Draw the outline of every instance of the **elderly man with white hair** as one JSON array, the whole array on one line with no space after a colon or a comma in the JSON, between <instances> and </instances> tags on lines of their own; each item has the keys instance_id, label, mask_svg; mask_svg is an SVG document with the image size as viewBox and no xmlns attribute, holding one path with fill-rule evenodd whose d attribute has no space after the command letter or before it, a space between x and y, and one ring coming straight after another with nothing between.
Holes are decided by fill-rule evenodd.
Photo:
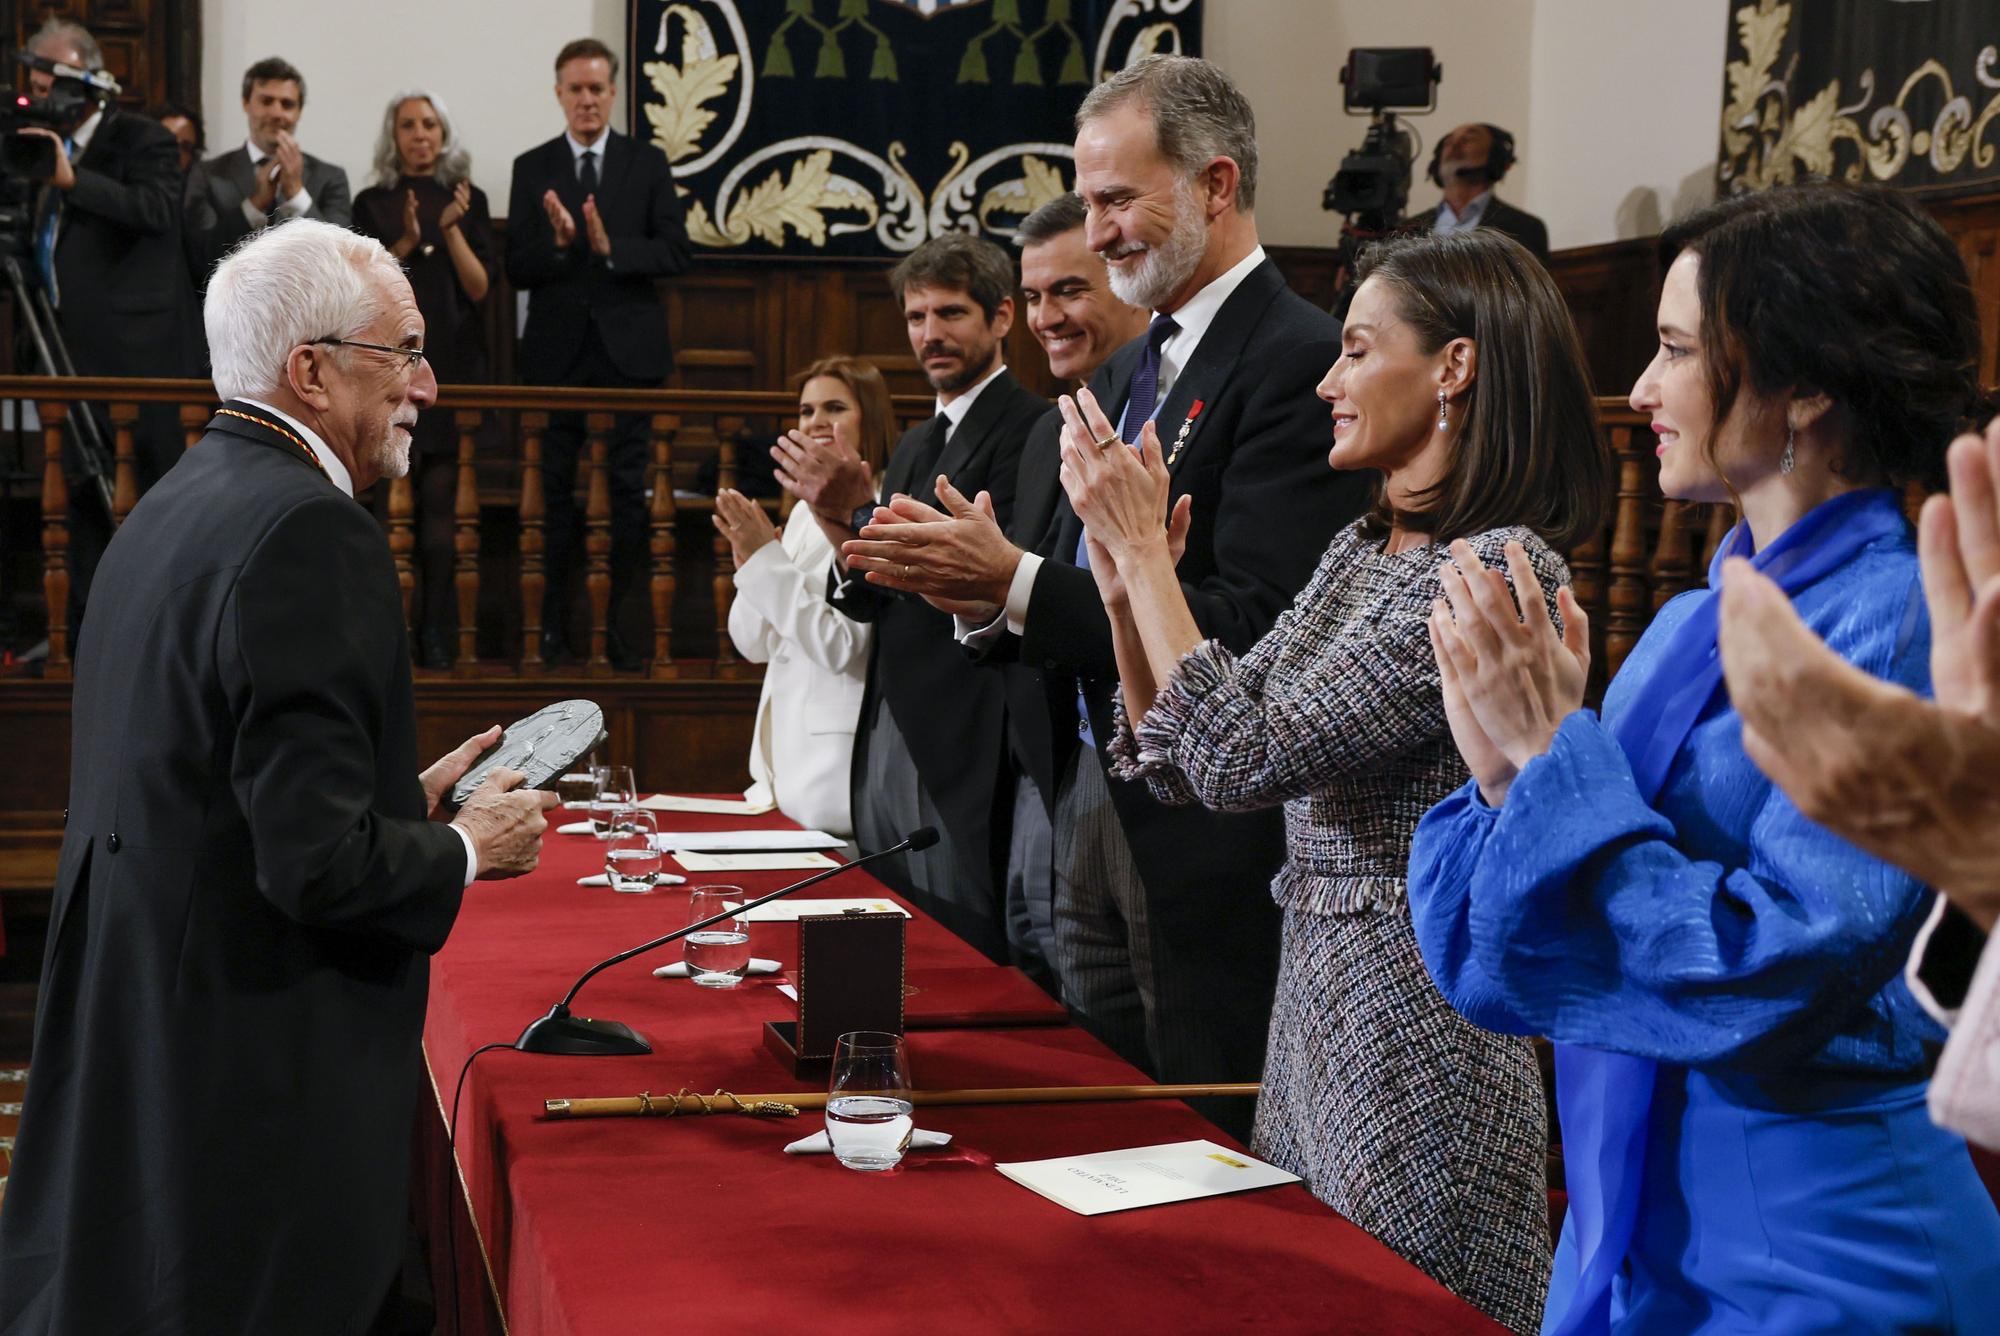
<instances>
[{"instance_id":1,"label":"elderly man with white hair","mask_svg":"<svg viewBox=\"0 0 2000 1336\"><path fill-rule=\"evenodd\" d=\"M428 970L474 877L514 876L536 865L549 795L517 789L521 776L500 771L446 824L440 798L498 731L478 735L419 774L408 648L394 569L379 529L352 492L407 469L411 423L437 390L422 353L424 325L397 265L376 241L306 219L260 232L220 264L204 309L221 406L199 442L133 510L102 560L75 682L70 795L36 1025L33 1074L0 1226L0 1329L10 1333L125 1331L343 1333L379 1330L400 1261Z\"/></svg>"}]
</instances>

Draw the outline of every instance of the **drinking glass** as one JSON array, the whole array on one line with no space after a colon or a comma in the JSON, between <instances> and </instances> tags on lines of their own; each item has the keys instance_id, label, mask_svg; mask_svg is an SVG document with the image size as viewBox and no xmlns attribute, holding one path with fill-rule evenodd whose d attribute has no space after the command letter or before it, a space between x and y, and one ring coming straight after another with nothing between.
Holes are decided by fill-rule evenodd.
<instances>
[{"instance_id":1,"label":"drinking glass","mask_svg":"<svg viewBox=\"0 0 2000 1336\"><path fill-rule=\"evenodd\" d=\"M557 791L563 809L580 816L585 814L596 791L596 783L590 771L582 770L562 775L557 782Z\"/></svg>"},{"instance_id":2,"label":"drinking glass","mask_svg":"<svg viewBox=\"0 0 2000 1336\"><path fill-rule=\"evenodd\" d=\"M740 983L747 969L750 956L748 925L733 916L683 938L684 956L690 978L700 987L729 988ZM691 891L689 923L698 922L750 899L740 886L709 884L696 887Z\"/></svg>"},{"instance_id":3,"label":"drinking glass","mask_svg":"<svg viewBox=\"0 0 2000 1336\"><path fill-rule=\"evenodd\" d=\"M617 831L617 817L620 811L635 806L638 797L631 767L607 765L592 768L595 792L591 800L590 813L593 834L600 840L610 840Z\"/></svg>"},{"instance_id":4,"label":"drinking glass","mask_svg":"<svg viewBox=\"0 0 2000 1336\"><path fill-rule=\"evenodd\" d=\"M866 1172L894 1169L908 1148L914 1127L909 1061L902 1036L893 1033L860 1031L841 1035L836 1042L825 1114L826 1132L837 1160L846 1167Z\"/></svg>"},{"instance_id":5,"label":"drinking glass","mask_svg":"<svg viewBox=\"0 0 2000 1336\"><path fill-rule=\"evenodd\" d=\"M613 891L644 894L658 884L664 861L664 853L656 845L657 819L653 813L645 809L626 807L615 813L616 831L606 845L606 876Z\"/></svg>"}]
</instances>

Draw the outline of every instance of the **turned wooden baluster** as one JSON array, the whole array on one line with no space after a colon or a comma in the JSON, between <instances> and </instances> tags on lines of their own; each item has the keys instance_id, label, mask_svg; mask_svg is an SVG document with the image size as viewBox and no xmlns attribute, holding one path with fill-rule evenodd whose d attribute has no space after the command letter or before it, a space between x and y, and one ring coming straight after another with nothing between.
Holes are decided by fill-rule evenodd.
<instances>
[{"instance_id":1,"label":"turned wooden baluster","mask_svg":"<svg viewBox=\"0 0 2000 1336\"><path fill-rule=\"evenodd\" d=\"M477 410L459 410L453 415L457 433L457 474L454 504L454 583L458 616L458 646L454 675L463 677L473 675L476 662L478 588L479 584L479 510L474 453L482 415Z\"/></svg>"},{"instance_id":2,"label":"turned wooden baluster","mask_svg":"<svg viewBox=\"0 0 2000 1336\"><path fill-rule=\"evenodd\" d=\"M711 545L714 556L712 584L716 633L715 672L718 677L733 678L743 676L746 670L736 652L728 631L728 617L734 593L734 556L729 543L717 532L713 532ZM717 418L717 489L735 489L738 481L738 454L746 424L741 417Z\"/></svg>"},{"instance_id":3,"label":"turned wooden baluster","mask_svg":"<svg viewBox=\"0 0 2000 1336\"><path fill-rule=\"evenodd\" d=\"M203 404L182 404L179 408L179 423L184 435L184 448L192 448L201 438L207 424L214 415L212 406Z\"/></svg>"},{"instance_id":4,"label":"turned wooden baluster","mask_svg":"<svg viewBox=\"0 0 2000 1336\"><path fill-rule=\"evenodd\" d=\"M406 475L390 480L379 480L377 484L389 486L387 506L387 539L394 565L402 602L405 625L410 626L415 584L413 557L415 541L413 521L414 503L410 478Z\"/></svg>"},{"instance_id":5,"label":"turned wooden baluster","mask_svg":"<svg viewBox=\"0 0 2000 1336\"><path fill-rule=\"evenodd\" d=\"M649 548L652 566L650 585L653 626L653 645L649 675L655 679L670 679L680 676L672 655L672 621L677 589L675 563L677 543L673 467L673 450L680 423L676 415L656 414L651 418L652 488L649 521Z\"/></svg>"},{"instance_id":6,"label":"turned wooden baluster","mask_svg":"<svg viewBox=\"0 0 2000 1336\"><path fill-rule=\"evenodd\" d=\"M1694 503L1667 498L1663 504L1658 535L1650 571L1652 586L1652 608L1656 612L1672 598L1697 584L1690 521L1698 517Z\"/></svg>"},{"instance_id":7,"label":"turned wooden baluster","mask_svg":"<svg viewBox=\"0 0 2000 1336\"><path fill-rule=\"evenodd\" d=\"M1650 608L1646 578L1646 540L1647 478L1646 461L1635 446L1633 429L1627 425L1611 428L1610 436L1618 472L1618 497L1609 554L1608 615L1605 642L1607 679L1616 672L1644 629Z\"/></svg>"},{"instance_id":8,"label":"turned wooden baluster","mask_svg":"<svg viewBox=\"0 0 2000 1336\"><path fill-rule=\"evenodd\" d=\"M550 415L545 412L521 413L522 447L519 514L520 588L523 634L523 670L530 673L545 668L540 648L542 608L546 579L545 537L544 533L545 511L541 458L543 437Z\"/></svg>"},{"instance_id":9,"label":"turned wooden baluster","mask_svg":"<svg viewBox=\"0 0 2000 1336\"><path fill-rule=\"evenodd\" d=\"M1734 508L1728 504L1719 502L1707 505L1707 526L1703 544L1702 569L1705 575L1707 569L1735 521Z\"/></svg>"},{"instance_id":10,"label":"turned wooden baluster","mask_svg":"<svg viewBox=\"0 0 2000 1336\"><path fill-rule=\"evenodd\" d=\"M70 577L67 560L69 547L68 492L63 462L67 406L60 403L40 403L38 410L43 429L44 470L42 487L43 553L43 585L47 613L49 649L44 671L46 678L66 679L71 676L67 617Z\"/></svg>"},{"instance_id":11,"label":"turned wooden baluster","mask_svg":"<svg viewBox=\"0 0 2000 1336\"><path fill-rule=\"evenodd\" d=\"M121 525L139 498L136 468L135 428L139 410L136 404L112 404L107 412L113 429L114 457L114 480L112 506L113 526Z\"/></svg>"},{"instance_id":12,"label":"turned wooden baluster","mask_svg":"<svg viewBox=\"0 0 2000 1336\"><path fill-rule=\"evenodd\" d=\"M612 413L591 413L586 416L588 475L585 545L587 559L585 583L591 610L591 640L587 672L599 676L609 674L608 641L611 607L611 569L612 529L607 437L615 422Z\"/></svg>"},{"instance_id":13,"label":"turned wooden baluster","mask_svg":"<svg viewBox=\"0 0 2000 1336\"><path fill-rule=\"evenodd\" d=\"M1585 613L1589 627L1591 660L1587 697L1594 702L1601 697L1606 676L1605 667L1604 642L1608 621L1608 612L1605 602L1607 587L1607 538L1605 529L1600 529L1567 554L1566 562L1570 569L1572 592Z\"/></svg>"}]
</instances>

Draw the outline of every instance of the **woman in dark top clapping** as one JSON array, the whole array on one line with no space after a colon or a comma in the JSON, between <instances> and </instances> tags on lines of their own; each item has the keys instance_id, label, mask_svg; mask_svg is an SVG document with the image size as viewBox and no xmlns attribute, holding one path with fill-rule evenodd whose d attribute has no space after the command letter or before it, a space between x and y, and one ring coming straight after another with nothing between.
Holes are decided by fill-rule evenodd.
<instances>
[{"instance_id":1,"label":"woman in dark top clapping","mask_svg":"<svg viewBox=\"0 0 2000 1336\"><path fill-rule=\"evenodd\" d=\"M489 378L482 305L489 288L494 255L486 195L470 182L469 154L457 141L446 105L433 93L414 91L397 94L387 105L374 159L375 181L354 200L354 228L383 242L402 263L426 325L425 349L438 380L447 384L477 384ZM452 584L457 435L450 412L433 409L420 417L413 436L412 481L416 504L420 574L419 660L427 667L446 667L452 662L453 588ZM375 499L378 512L386 506L386 486Z\"/></svg>"}]
</instances>

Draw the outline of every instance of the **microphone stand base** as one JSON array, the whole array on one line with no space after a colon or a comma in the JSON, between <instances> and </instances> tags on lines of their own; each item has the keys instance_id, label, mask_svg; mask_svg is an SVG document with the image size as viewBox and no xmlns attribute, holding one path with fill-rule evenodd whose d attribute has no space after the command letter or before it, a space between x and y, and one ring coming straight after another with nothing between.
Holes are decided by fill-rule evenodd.
<instances>
[{"instance_id":1,"label":"microphone stand base","mask_svg":"<svg viewBox=\"0 0 2000 1336\"><path fill-rule=\"evenodd\" d=\"M529 1024L514 1046L518 1051L566 1055L618 1056L648 1054L654 1050L645 1038L621 1022L577 1017L559 1008Z\"/></svg>"}]
</instances>

